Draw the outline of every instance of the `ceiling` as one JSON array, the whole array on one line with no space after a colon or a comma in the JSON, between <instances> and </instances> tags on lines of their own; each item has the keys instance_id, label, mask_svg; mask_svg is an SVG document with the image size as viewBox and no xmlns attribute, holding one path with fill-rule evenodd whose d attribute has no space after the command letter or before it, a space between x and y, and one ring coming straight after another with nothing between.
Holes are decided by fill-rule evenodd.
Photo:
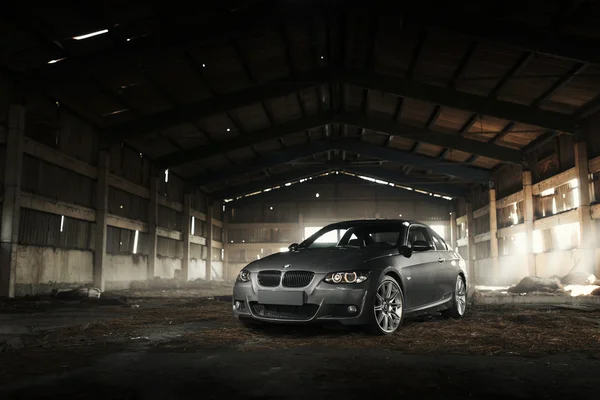
<instances>
[{"instance_id":1,"label":"ceiling","mask_svg":"<svg viewBox=\"0 0 600 400\"><path fill-rule=\"evenodd\" d=\"M74 2L72 7L31 7L21 1L2 15L2 70L15 76L22 88L57 100L102 131L107 138L127 144L209 194L235 196L259 188L325 171L361 171L390 182L436 188L437 193L459 196L473 185L489 182L495 169L506 164L523 164L531 151L559 135L577 135L583 120L600 108L600 6L594 1L532 2L492 1L418 2L391 6L374 1L360 7L353 2L331 1L207 1L194 8L167 3L152 5L130 2ZM109 32L79 41L72 37L105 29Z\"/></svg>"}]
</instances>

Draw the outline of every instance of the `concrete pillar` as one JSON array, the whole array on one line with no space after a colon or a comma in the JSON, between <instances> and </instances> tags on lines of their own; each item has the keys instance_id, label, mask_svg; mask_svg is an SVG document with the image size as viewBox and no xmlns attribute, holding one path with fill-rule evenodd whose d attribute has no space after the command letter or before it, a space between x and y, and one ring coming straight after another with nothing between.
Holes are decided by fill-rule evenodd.
<instances>
[{"instance_id":1,"label":"concrete pillar","mask_svg":"<svg viewBox=\"0 0 600 400\"><path fill-rule=\"evenodd\" d=\"M492 264L492 270L493 282L497 282L500 277L499 264L499 258L498 239L497 231L498 233L497 223L496 190L495 188L490 188L489 193L489 207L490 237L490 256Z\"/></svg>"},{"instance_id":2,"label":"concrete pillar","mask_svg":"<svg viewBox=\"0 0 600 400\"><path fill-rule=\"evenodd\" d=\"M524 205L524 221L526 240L526 253L529 275L533 276L537 276L536 259L533 250L533 243L534 209L532 186L532 176L531 171L523 171L522 176L523 181Z\"/></svg>"},{"instance_id":3,"label":"concrete pillar","mask_svg":"<svg viewBox=\"0 0 600 400\"><path fill-rule=\"evenodd\" d=\"M212 278L212 272L213 250L213 206L212 199L208 197L207 202L206 227L207 229L206 239L207 255L205 269L206 267L205 279L210 281Z\"/></svg>"},{"instance_id":4,"label":"concrete pillar","mask_svg":"<svg viewBox=\"0 0 600 400\"><path fill-rule=\"evenodd\" d=\"M595 270L600 267L595 265L595 257L596 239L594 234L593 223L590 210L590 184L588 163L587 148L586 142L582 141L577 141L574 146L575 154L575 165L576 175L579 182L578 188L580 205L578 209L578 216L580 227L581 248L582 252L579 270L592 273L600 272Z\"/></svg>"},{"instance_id":5,"label":"concrete pillar","mask_svg":"<svg viewBox=\"0 0 600 400\"><path fill-rule=\"evenodd\" d=\"M154 175L150 179L150 199L148 209L149 214L148 219L148 239L149 243L148 250L148 264L147 279L152 279L156 274L157 246L157 236L158 214L158 183L159 177Z\"/></svg>"},{"instance_id":6,"label":"concrete pillar","mask_svg":"<svg viewBox=\"0 0 600 400\"><path fill-rule=\"evenodd\" d=\"M450 215L449 236L449 244L452 250L456 250L457 246L457 232L456 217L456 213L451 211Z\"/></svg>"},{"instance_id":7,"label":"concrete pillar","mask_svg":"<svg viewBox=\"0 0 600 400\"><path fill-rule=\"evenodd\" d=\"M93 274L93 284L102 291L105 291L104 270L106 255L107 231L108 201L108 180L110 161L109 151L100 151L98 158L98 174L96 184L96 210L95 233L94 265Z\"/></svg>"},{"instance_id":8,"label":"concrete pillar","mask_svg":"<svg viewBox=\"0 0 600 400\"><path fill-rule=\"evenodd\" d=\"M472 203L467 201L466 206L467 228L467 241L468 267L470 279L473 286L476 284L475 269L475 258L476 254L475 249L474 235L475 229L474 221Z\"/></svg>"},{"instance_id":9,"label":"concrete pillar","mask_svg":"<svg viewBox=\"0 0 600 400\"><path fill-rule=\"evenodd\" d=\"M228 236L228 213L224 211L223 216L223 252L224 254L222 262L223 262L224 280L228 280L235 277L230 277L229 265L228 260L228 245L229 241Z\"/></svg>"},{"instance_id":10,"label":"concrete pillar","mask_svg":"<svg viewBox=\"0 0 600 400\"><path fill-rule=\"evenodd\" d=\"M184 195L183 210L183 215L182 238L183 242L182 269L182 278L185 282L189 280L190 249L191 231L191 211L192 195L187 193Z\"/></svg>"},{"instance_id":11,"label":"concrete pillar","mask_svg":"<svg viewBox=\"0 0 600 400\"><path fill-rule=\"evenodd\" d=\"M297 243L299 243L303 241L304 235L304 227L303 214L301 213L299 213L298 218L298 238Z\"/></svg>"},{"instance_id":12,"label":"concrete pillar","mask_svg":"<svg viewBox=\"0 0 600 400\"><path fill-rule=\"evenodd\" d=\"M0 240L0 297L14 297L16 276L18 246L20 213L20 203L22 172L23 152L25 133L25 107L21 105L9 105L8 130L6 138L6 162L3 193L4 198L2 205Z\"/></svg>"}]
</instances>

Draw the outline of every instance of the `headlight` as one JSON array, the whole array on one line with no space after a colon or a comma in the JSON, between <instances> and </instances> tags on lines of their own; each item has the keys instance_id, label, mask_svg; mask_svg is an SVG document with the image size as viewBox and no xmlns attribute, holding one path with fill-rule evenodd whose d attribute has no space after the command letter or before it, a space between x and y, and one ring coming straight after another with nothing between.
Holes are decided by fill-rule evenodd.
<instances>
[{"instance_id":1,"label":"headlight","mask_svg":"<svg viewBox=\"0 0 600 400\"><path fill-rule=\"evenodd\" d=\"M245 270L241 270L237 278L237 281L240 282L249 282L250 280L250 275L251 275L250 271Z\"/></svg>"},{"instance_id":2,"label":"headlight","mask_svg":"<svg viewBox=\"0 0 600 400\"><path fill-rule=\"evenodd\" d=\"M367 280L369 275L370 271L346 271L344 272L336 272L327 274L323 281L328 283L339 284L344 284L361 283Z\"/></svg>"}]
</instances>

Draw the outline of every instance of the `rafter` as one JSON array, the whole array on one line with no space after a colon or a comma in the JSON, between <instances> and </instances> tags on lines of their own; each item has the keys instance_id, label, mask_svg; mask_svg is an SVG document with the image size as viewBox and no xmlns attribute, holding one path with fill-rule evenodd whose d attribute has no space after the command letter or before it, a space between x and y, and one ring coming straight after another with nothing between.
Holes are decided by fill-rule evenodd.
<instances>
[{"instance_id":1,"label":"rafter","mask_svg":"<svg viewBox=\"0 0 600 400\"><path fill-rule=\"evenodd\" d=\"M327 113L323 113L275 125L259 131L249 132L244 135L239 135L219 142L198 146L191 149L161 157L156 160L157 164L164 168L171 168L191 162L198 159L210 157L246 147L250 147L269 140L278 139L287 135L316 128L330 123L332 119L331 114Z\"/></svg>"},{"instance_id":2,"label":"rafter","mask_svg":"<svg viewBox=\"0 0 600 400\"><path fill-rule=\"evenodd\" d=\"M469 181L486 183L490 181L491 177L490 173L487 171L462 166L448 162L441 162L433 158L418 155L387 148L371 143L349 139L341 139L333 142L332 146L337 149L360 154L390 162L413 166L431 171L435 173L459 177Z\"/></svg>"},{"instance_id":3,"label":"rafter","mask_svg":"<svg viewBox=\"0 0 600 400\"><path fill-rule=\"evenodd\" d=\"M455 149L492 158L511 163L518 164L522 163L522 153L519 151L495 145L488 144L473 140L454 136L456 135L434 132L429 130L395 122L389 120L363 116L357 113L344 113L336 116L341 122L352 125L376 131L421 141L427 143Z\"/></svg>"},{"instance_id":4,"label":"rafter","mask_svg":"<svg viewBox=\"0 0 600 400\"><path fill-rule=\"evenodd\" d=\"M576 124L575 119L571 116L555 112L547 111L509 102L444 88L410 80L362 71L354 69L335 70L331 78L350 84L368 89L421 100L436 104L469 111L483 115L488 115L512 121L516 121L549 129L567 132L572 132Z\"/></svg>"},{"instance_id":5,"label":"rafter","mask_svg":"<svg viewBox=\"0 0 600 400\"><path fill-rule=\"evenodd\" d=\"M125 138L140 135L183 123L206 116L218 114L250 104L260 102L266 99L287 95L315 85L317 81L322 81L328 79L323 74L329 75L323 70L316 70L294 80L287 79L256 86L237 92L212 98L189 104L151 115L143 119L118 125L111 128L110 133L121 138Z\"/></svg>"}]
</instances>

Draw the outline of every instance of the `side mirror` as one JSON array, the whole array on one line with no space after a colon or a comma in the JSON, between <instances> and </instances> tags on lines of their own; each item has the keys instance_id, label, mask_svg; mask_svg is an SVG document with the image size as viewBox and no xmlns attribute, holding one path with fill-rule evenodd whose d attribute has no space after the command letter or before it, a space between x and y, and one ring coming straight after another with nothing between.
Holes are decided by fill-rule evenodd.
<instances>
[{"instance_id":1,"label":"side mirror","mask_svg":"<svg viewBox=\"0 0 600 400\"><path fill-rule=\"evenodd\" d=\"M298 251L299 246L298 243L292 243L288 248L290 252L293 252Z\"/></svg>"},{"instance_id":2,"label":"side mirror","mask_svg":"<svg viewBox=\"0 0 600 400\"><path fill-rule=\"evenodd\" d=\"M406 246L400 246L399 249L399 254L407 258L410 258L412 255L412 250L410 247Z\"/></svg>"},{"instance_id":3,"label":"side mirror","mask_svg":"<svg viewBox=\"0 0 600 400\"><path fill-rule=\"evenodd\" d=\"M431 244L426 241L418 240L412 243L412 250L415 252L419 252L432 250L432 248Z\"/></svg>"}]
</instances>

